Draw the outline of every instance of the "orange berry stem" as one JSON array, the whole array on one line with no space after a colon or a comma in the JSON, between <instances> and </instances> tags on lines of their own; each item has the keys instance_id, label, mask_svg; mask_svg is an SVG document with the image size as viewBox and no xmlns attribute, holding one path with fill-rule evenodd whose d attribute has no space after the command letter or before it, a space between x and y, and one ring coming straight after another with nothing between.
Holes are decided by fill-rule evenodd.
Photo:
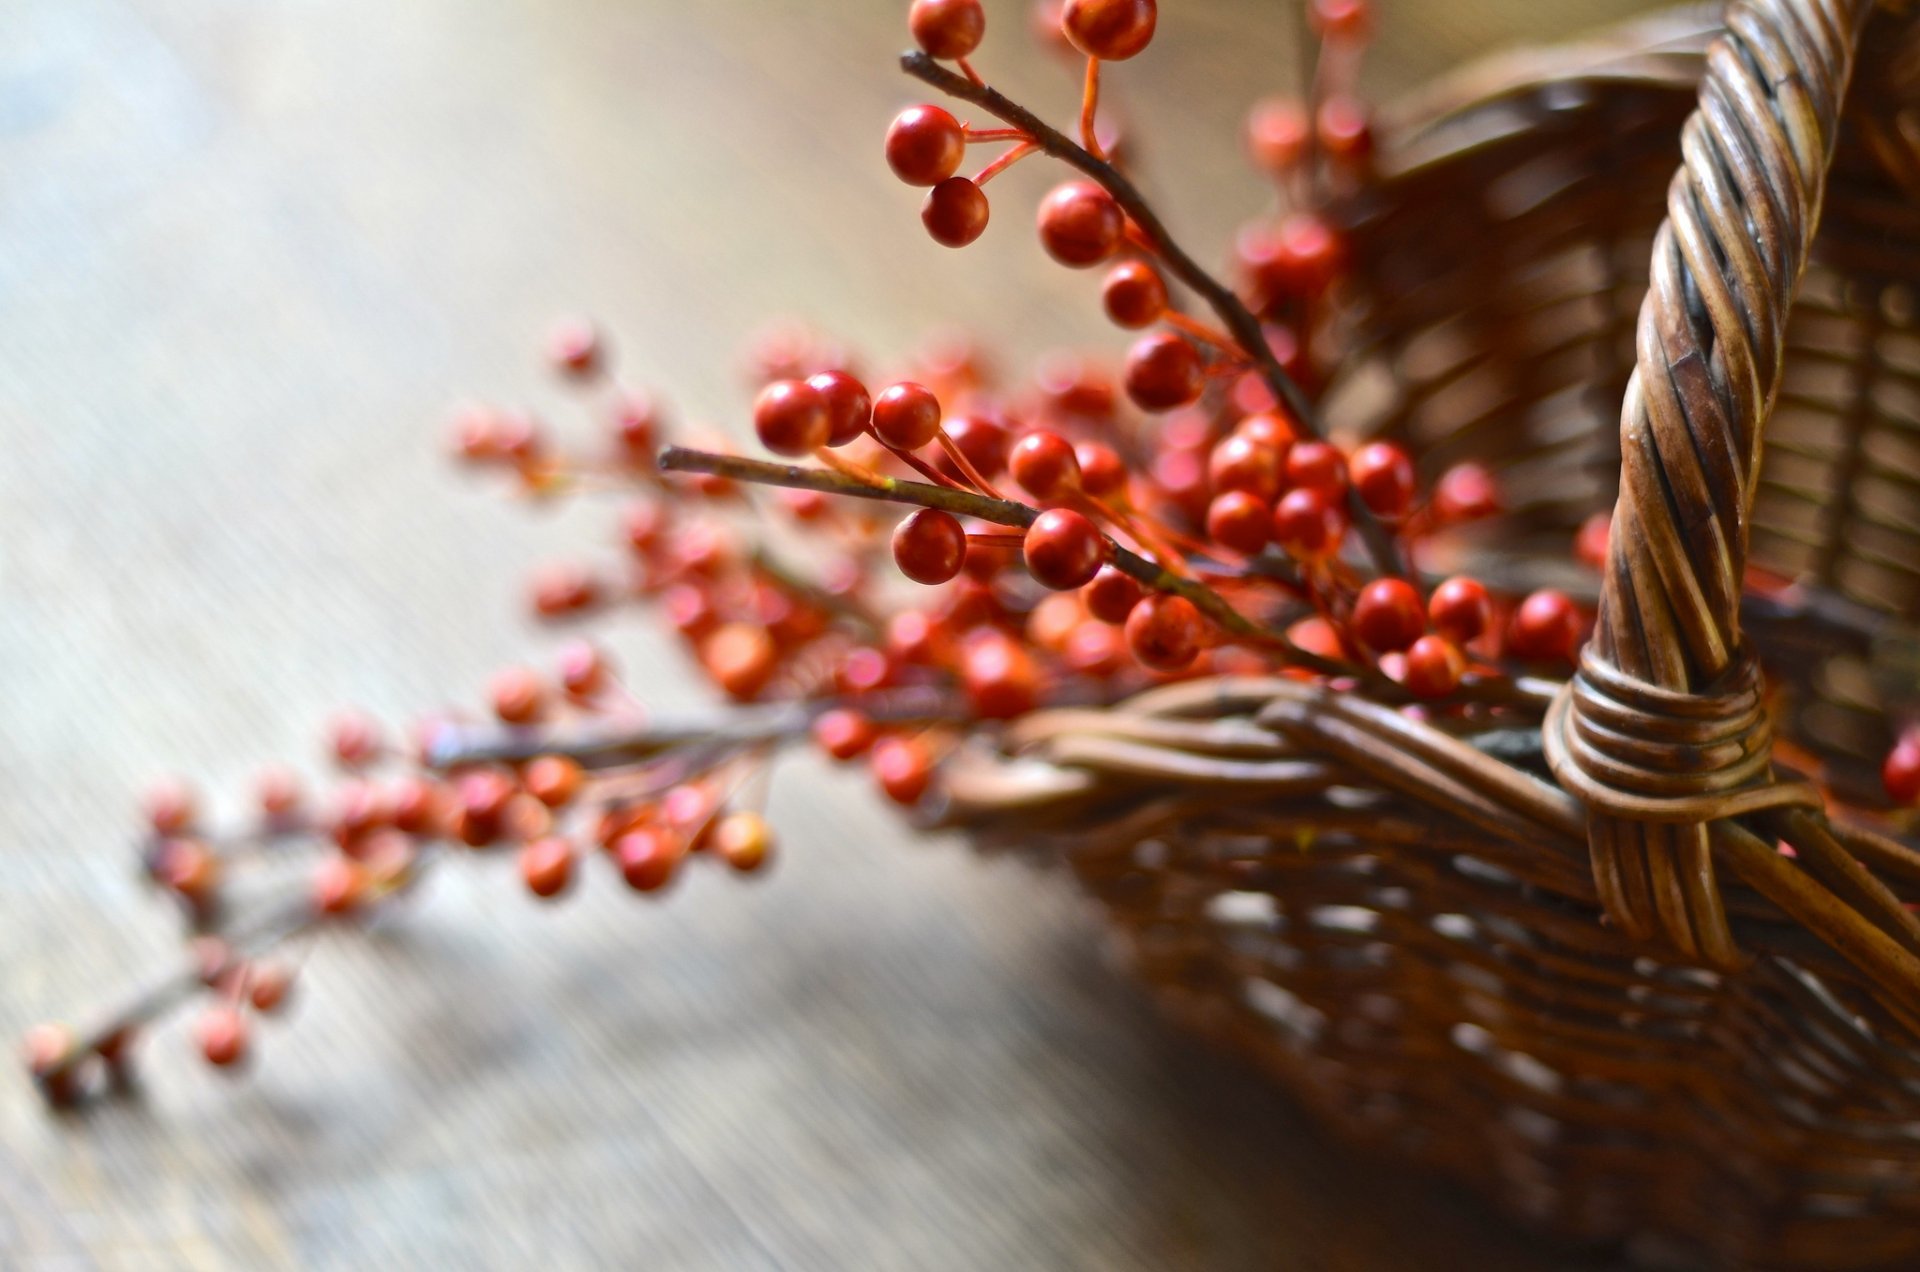
<instances>
[{"instance_id":1,"label":"orange berry stem","mask_svg":"<svg viewBox=\"0 0 1920 1272\"><path fill-rule=\"evenodd\" d=\"M983 167L972 179L975 186L983 186L995 177L1029 155L1035 153L1039 148L1030 141L1024 141L996 158Z\"/></svg>"}]
</instances>

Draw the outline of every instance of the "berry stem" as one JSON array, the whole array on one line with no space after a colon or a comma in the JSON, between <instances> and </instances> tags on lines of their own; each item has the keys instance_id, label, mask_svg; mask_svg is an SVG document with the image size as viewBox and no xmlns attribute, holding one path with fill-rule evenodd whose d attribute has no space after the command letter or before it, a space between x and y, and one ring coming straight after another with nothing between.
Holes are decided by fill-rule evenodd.
<instances>
[{"instance_id":1,"label":"berry stem","mask_svg":"<svg viewBox=\"0 0 1920 1272\"><path fill-rule=\"evenodd\" d=\"M1108 191L1142 233L1171 273L1206 302L1304 433L1317 439L1324 436L1309 398L1271 352L1258 319L1229 287L1204 270L1174 239L1138 189L1123 173L991 86L970 80L945 68L921 51L901 55L903 71L959 100L967 101L1026 133L1040 149L1083 173ZM1353 523L1378 571L1397 576L1403 572L1394 542L1363 503L1348 494Z\"/></svg>"},{"instance_id":2,"label":"berry stem","mask_svg":"<svg viewBox=\"0 0 1920 1272\"><path fill-rule=\"evenodd\" d=\"M967 127L965 131L965 137L968 144L977 144L1001 141L1027 141L1031 139L1020 129L1013 127L982 129Z\"/></svg>"},{"instance_id":3,"label":"berry stem","mask_svg":"<svg viewBox=\"0 0 1920 1272\"><path fill-rule=\"evenodd\" d=\"M1100 145L1095 129L1099 92L1100 58L1090 56L1087 60L1079 125L1083 146L1094 159L1105 162L1106 156Z\"/></svg>"},{"instance_id":4,"label":"berry stem","mask_svg":"<svg viewBox=\"0 0 1920 1272\"><path fill-rule=\"evenodd\" d=\"M1036 152L1040 148L1029 139L1010 149L984 166L972 179L975 186L982 186L1024 158Z\"/></svg>"}]
</instances>

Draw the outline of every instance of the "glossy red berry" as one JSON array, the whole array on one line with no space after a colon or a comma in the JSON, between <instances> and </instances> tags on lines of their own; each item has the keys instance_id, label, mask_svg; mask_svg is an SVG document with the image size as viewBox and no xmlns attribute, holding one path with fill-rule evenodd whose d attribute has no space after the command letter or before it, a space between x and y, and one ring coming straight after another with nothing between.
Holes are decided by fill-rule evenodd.
<instances>
[{"instance_id":1,"label":"glossy red berry","mask_svg":"<svg viewBox=\"0 0 1920 1272\"><path fill-rule=\"evenodd\" d=\"M574 876L575 850L568 840L555 836L546 836L528 841L521 850L519 864L522 880L532 894L545 900L556 897L566 890Z\"/></svg>"},{"instance_id":2,"label":"glossy red berry","mask_svg":"<svg viewBox=\"0 0 1920 1272\"><path fill-rule=\"evenodd\" d=\"M1305 110L1297 100L1286 98L1272 98L1261 101L1250 112L1247 123L1247 143L1255 163L1270 174L1283 175L1295 169L1303 160L1309 139L1309 126Z\"/></svg>"},{"instance_id":3,"label":"glossy red berry","mask_svg":"<svg viewBox=\"0 0 1920 1272\"><path fill-rule=\"evenodd\" d=\"M1363 504L1384 521L1394 523L1403 520L1411 510L1415 491L1415 473L1411 460L1401 447L1388 442L1374 442L1363 446L1353 454L1349 466L1350 479Z\"/></svg>"},{"instance_id":4,"label":"glossy red berry","mask_svg":"<svg viewBox=\"0 0 1920 1272\"><path fill-rule=\"evenodd\" d=\"M1144 328L1159 320L1168 307L1168 289L1159 272L1148 262L1136 259L1119 262L1109 270L1102 284L1102 303L1107 316L1118 326L1130 329Z\"/></svg>"},{"instance_id":5,"label":"glossy red berry","mask_svg":"<svg viewBox=\"0 0 1920 1272\"><path fill-rule=\"evenodd\" d=\"M778 652L771 637L764 627L744 622L730 622L719 626L700 643L699 654L703 667L723 692L736 701L750 701L758 697L771 680L778 666Z\"/></svg>"},{"instance_id":6,"label":"glossy red berry","mask_svg":"<svg viewBox=\"0 0 1920 1272\"><path fill-rule=\"evenodd\" d=\"M1578 608L1566 593L1549 589L1534 592L1521 603L1510 622L1507 635L1507 653L1516 658L1532 661L1552 661L1571 660L1581 637L1583 624Z\"/></svg>"},{"instance_id":7,"label":"glossy red berry","mask_svg":"<svg viewBox=\"0 0 1920 1272\"><path fill-rule=\"evenodd\" d=\"M931 57L946 60L966 58L975 51L984 36L985 16L980 0L914 0L909 11L909 29L916 43Z\"/></svg>"},{"instance_id":8,"label":"glossy red berry","mask_svg":"<svg viewBox=\"0 0 1920 1272\"><path fill-rule=\"evenodd\" d=\"M980 474L991 479L1005 470L1009 458L1010 444L1008 430L1000 423L986 415L961 415L948 423L947 436ZM946 457L942 456L942 470L949 468Z\"/></svg>"},{"instance_id":9,"label":"glossy red berry","mask_svg":"<svg viewBox=\"0 0 1920 1272\"><path fill-rule=\"evenodd\" d=\"M809 377L805 383L819 394L826 406L828 423L825 445L836 447L845 445L864 433L871 419L872 402L867 389L855 376L843 370L826 370Z\"/></svg>"},{"instance_id":10,"label":"glossy red berry","mask_svg":"<svg viewBox=\"0 0 1920 1272\"><path fill-rule=\"evenodd\" d=\"M1028 529L1023 542L1023 554L1029 573L1044 586L1061 591L1079 588L1092 580L1108 555L1109 543L1090 519L1073 509L1055 508L1041 513Z\"/></svg>"},{"instance_id":11,"label":"glossy red berry","mask_svg":"<svg viewBox=\"0 0 1920 1272\"><path fill-rule=\"evenodd\" d=\"M1056 186L1040 203L1036 220L1042 245L1055 260L1075 268L1089 267L1110 258L1122 243L1126 217L1108 191L1089 181L1075 180Z\"/></svg>"},{"instance_id":12,"label":"glossy red berry","mask_svg":"<svg viewBox=\"0 0 1920 1272\"><path fill-rule=\"evenodd\" d=\"M686 842L668 828L655 825L642 825L618 837L611 846L615 861L628 887L641 892L654 892L666 887L673 879L687 851Z\"/></svg>"},{"instance_id":13,"label":"glossy red berry","mask_svg":"<svg viewBox=\"0 0 1920 1272\"><path fill-rule=\"evenodd\" d=\"M1120 492L1125 488L1128 476L1124 460L1114 448L1103 443L1094 441L1083 441L1075 445L1075 456L1080 469L1082 491L1093 498L1102 499Z\"/></svg>"},{"instance_id":14,"label":"glossy red berry","mask_svg":"<svg viewBox=\"0 0 1920 1272\"><path fill-rule=\"evenodd\" d=\"M984 192L973 180L953 175L931 188L922 205L921 219L929 235L939 244L953 248L965 247L978 239L987 227L990 217L990 205Z\"/></svg>"},{"instance_id":15,"label":"glossy red berry","mask_svg":"<svg viewBox=\"0 0 1920 1272\"><path fill-rule=\"evenodd\" d=\"M935 186L953 176L965 157L966 141L963 128L955 116L938 106L923 103L904 110L894 120L886 133L885 150L887 161L896 176L911 186Z\"/></svg>"},{"instance_id":16,"label":"glossy red berry","mask_svg":"<svg viewBox=\"0 0 1920 1272\"><path fill-rule=\"evenodd\" d=\"M872 719L861 712L847 708L835 708L822 713L813 723L811 731L815 741L823 751L836 760L847 761L862 755L871 748L879 732Z\"/></svg>"},{"instance_id":17,"label":"glossy red berry","mask_svg":"<svg viewBox=\"0 0 1920 1272\"><path fill-rule=\"evenodd\" d=\"M1428 616L1436 631L1459 644L1471 643L1486 631L1492 620L1492 603L1487 589L1475 579L1462 576L1448 579L1437 586L1430 595L1428 603Z\"/></svg>"},{"instance_id":18,"label":"glossy red berry","mask_svg":"<svg viewBox=\"0 0 1920 1272\"><path fill-rule=\"evenodd\" d=\"M827 398L809 382L794 378L773 381L761 390L753 404L753 420L756 433L763 446L775 454L791 457L803 456L826 444L832 429Z\"/></svg>"},{"instance_id":19,"label":"glossy red berry","mask_svg":"<svg viewBox=\"0 0 1920 1272\"><path fill-rule=\"evenodd\" d=\"M1920 735L1909 733L1887 755L1882 766L1882 780L1887 795L1896 804L1910 806L1920 803Z\"/></svg>"},{"instance_id":20,"label":"glossy red berry","mask_svg":"<svg viewBox=\"0 0 1920 1272\"><path fill-rule=\"evenodd\" d=\"M578 794L585 777L582 767L578 762L566 756L547 755L537 757L528 763L522 780L527 792L550 808L565 807Z\"/></svg>"},{"instance_id":21,"label":"glossy red berry","mask_svg":"<svg viewBox=\"0 0 1920 1272\"><path fill-rule=\"evenodd\" d=\"M1350 96L1335 94L1322 102L1316 116L1316 132L1321 148L1333 163L1350 168L1363 168L1371 159L1375 147L1370 113L1365 104Z\"/></svg>"},{"instance_id":22,"label":"glossy red berry","mask_svg":"<svg viewBox=\"0 0 1920 1272\"><path fill-rule=\"evenodd\" d=\"M1610 510L1593 513L1584 521L1576 534L1574 552L1576 559L1597 570L1605 568L1609 554L1612 516Z\"/></svg>"},{"instance_id":23,"label":"glossy red berry","mask_svg":"<svg viewBox=\"0 0 1920 1272\"><path fill-rule=\"evenodd\" d=\"M1323 39L1354 42L1365 40L1372 30L1371 4L1367 0L1307 0L1307 15L1311 30Z\"/></svg>"},{"instance_id":24,"label":"glossy red berry","mask_svg":"<svg viewBox=\"0 0 1920 1272\"><path fill-rule=\"evenodd\" d=\"M880 787L889 799L904 806L913 806L923 797L931 782L932 762L924 743L919 738L889 737L881 739L874 747L870 759L871 768Z\"/></svg>"},{"instance_id":25,"label":"glossy red berry","mask_svg":"<svg viewBox=\"0 0 1920 1272\"><path fill-rule=\"evenodd\" d=\"M1200 355L1191 342L1170 332L1157 332L1143 336L1130 348L1126 361L1124 384L1129 398L1142 409L1152 412L1162 412L1191 404L1200 397L1204 384L1204 365Z\"/></svg>"},{"instance_id":26,"label":"glossy red berry","mask_svg":"<svg viewBox=\"0 0 1920 1272\"><path fill-rule=\"evenodd\" d=\"M1032 710L1037 703L1039 692L1039 673L1032 657L1022 645L1006 634L994 629L983 629L963 650L961 666L961 680L971 709L980 719L1009 719Z\"/></svg>"},{"instance_id":27,"label":"glossy red berry","mask_svg":"<svg viewBox=\"0 0 1920 1272\"><path fill-rule=\"evenodd\" d=\"M1139 582L1112 565L1103 565L1082 592L1089 613L1103 622L1116 625L1125 623L1144 594L1144 589Z\"/></svg>"},{"instance_id":28,"label":"glossy red berry","mask_svg":"<svg viewBox=\"0 0 1920 1272\"><path fill-rule=\"evenodd\" d=\"M959 574L967 555L967 542L964 529L954 516L938 509L922 508L905 518L895 530L892 541L894 559L903 574L913 581L930 586L947 583Z\"/></svg>"},{"instance_id":29,"label":"glossy red berry","mask_svg":"<svg viewBox=\"0 0 1920 1272\"><path fill-rule=\"evenodd\" d=\"M1268 407L1247 416L1234 427L1233 434L1272 447L1283 456L1295 441L1295 430L1285 417Z\"/></svg>"},{"instance_id":30,"label":"glossy red berry","mask_svg":"<svg viewBox=\"0 0 1920 1272\"><path fill-rule=\"evenodd\" d=\"M496 673L490 683L490 695L495 714L505 723L516 725L532 724L543 718L548 708L548 690L540 676L528 667L507 667Z\"/></svg>"},{"instance_id":31,"label":"glossy red berry","mask_svg":"<svg viewBox=\"0 0 1920 1272\"><path fill-rule=\"evenodd\" d=\"M1406 650L1403 682L1409 691L1420 698L1437 698L1446 696L1458 688L1466 668L1466 661L1460 649L1451 641L1439 635L1424 635Z\"/></svg>"},{"instance_id":32,"label":"glossy red berry","mask_svg":"<svg viewBox=\"0 0 1920 1272\"><path fill-rule=\"evenodd\" d=\"M1283 488L1286 469L1286 451L1237 432L1214 444L1208 458L1208 480L1216 495L1234 491L1245 492L1269 504L1277 498Z\"/></svg>"},{"instance_id":33,"label":"glossy red berry","mask_svg":"<svg viewBox=\"0 0 1920 1272\"><path fill-rule=\"evenodd\" d=\"M1182 596L1160 593L1146 596L1136 605L1126 621L1124 630L1128 648L1140 663L1156 671L1171 672L1185 669L1196 659L1201 649L1204 621L1196 607Z\"/></svg>"},{"instance_id":34,"label":"glossy red berry","mask_svg":"<svg viewBox=\"0 0 1920 1272\"><path fill-rule=\"evenodd\" d=\"M247 1022L236 1007L222 1003L209 1008L196 1025L196 1039L205 1059L217 1068L231 1068L243 1062L248 1054L249 1032Z\"/></svg>"},{"instance_id":35,"label":"glossy red berry","mask_svg":"<svg viewBox=\"0 0 1920 1272\"><path fill-rule=\"evenodd\" d=\"M1229 490L1215 497L1209 507L1206 521L1208 536L1215 542L1236 552L1252 555L1261 551L1268 543L1271 531L1272 511L1265 500L1247 490Z\"/></svg>"},{"instance_id":36,"label":"glossy red berry","mask_svg":"<svg viewBox=\"0 0 1920 1272\"><path fill-rule=\"evenodd\" d=\"M932 442L940 431L941 417L940 403L931 390L915 382L903 381L885 388L873 402L871 417L873 430L882 442L901 450L916 450Z\"/></svg>"},{"instance_id":37,"label":"glossy red berry","mask_svg":"<svg viewBox=\"0 0 1920 1272\"><path fill-rule=\"evenodd\" d=\"M1338 447L1328 442L1310 439L1295 444L1288 450L1285 463L1285 485L1291 489L1306 488L1317 489L1335 498L1343 494L1348 480L1347 460Z\"/></svg>"},{"instance_id":38,"label":"glossy red berry","mask_svg":"<svg viewBox=\"0 0 1920 1272\"><path fill-rule=\"evenodd\" d=\"M264 1014L276 1014L285 1004L293 987L294 973L290 968L281 963L265 963L254 966L247 980L247 997L254 1010Z\"/></svg>"},{"instance_id":39,"label":"glossy red berry","mask_svg":"<svg viewBox=\"0 0 1920 1272\"><path fill-rule=\"evenodd\" d=\"M1487 518L1498 514L1502 509L1502 500L1498 484L1493 475L1482 465L1470 461L1454 465L1443 473L1435 485L1431 506L1435 519L1444 524L1458 524Z\"/></svg>"},{"instance_id":40,"label":"glossy red berry","mask_svg":"<svg viewBox=\"0 0 1920 1272\"><path fill-rule=\"evenodd\" d=\"M1088 56L1110 61L1126 60L1141 53L1152 39L1157 21L1156 0L1067 0L1061 11L1060 28L1074 47Z\"/></svg>"},{"instance_id":41,"label":"glossy red berry","mask_svg":"<svg viewBox=\"0 0 1920 1272\"><path fill-rule=\"evenodd\" d=\"M1344 265L1344 248L1338 236L1324 220L1309 213L1294 213L1275 226L1256 225L1243 232L1235 242L1240 263L1255 286L1257 305L1264 310L1288 300L1314 300L1325 294L1340 275Z\"/></svg>"},{"instance_id":42,"label":"glossy red berry","mask_svg":"<svg viewBox=\"0 0 1920 1272\"><path fill-rule=\"evenodd\" d=\"M1345 518L1341 509L1324 490L1312 487L1299 487L1283 496L1274 510L1272 533L1273 541L1291 555L1302 560L1314 560L1328 557L1337 551L1344 536Z\"/></svg>"},{"instance_id":43,"label":"glossy red berry","mask_svg":"<svg viewBox=\"0 0 1920 1272\"><path fill-rule=\"evenodd\" d=\"M1412 645L1425 631L1425 613L1417 590L1406 581L1395 578L1380 578L1365 584L1357 597L1351 614L1351 625L1354 635L1365 645L1378 652L1401 651Z\"/></svg>"},{"instance_id":44,"label":"glossy red berry","mask_svg":"<svg viewBox=\"0 0 1920 1272\"><path fill-rule=\"evenodd\" d=\"M1075 449L1065 438L1048 430L1036 430L1021 436L1008 453L1007 468L1014 480L1037 500L1044 502L1065 498L1081 486L1081 474Z\"/></svg>"}]
</instances>

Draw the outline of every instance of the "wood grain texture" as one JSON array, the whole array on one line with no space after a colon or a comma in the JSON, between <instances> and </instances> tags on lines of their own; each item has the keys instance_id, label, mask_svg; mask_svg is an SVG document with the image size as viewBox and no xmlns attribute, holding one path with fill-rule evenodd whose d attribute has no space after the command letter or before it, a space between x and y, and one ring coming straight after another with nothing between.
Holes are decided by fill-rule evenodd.
<instances>
[{"instance_id":1,"label":"wood grain texture","mask_svg":"<svg viewBox=\"0 0 1920 1272\"><path fill-rule=\"evenodd\" d=\"M131 791L169 767L235 792L260 757L310 757L314 724L341 701L400 716L471 690L498 663L553 647L517 617L523 568L603 526L604 511L528 518L450 477L436 457L440 420L459 393L526 401L566 420L531 355L550 314L580 309L605 319L632 379L667 386L691 416L738 420L738 351L768 314L800 313L883 359L945 324L995 326L1011 367L1058 343L1115 349L1083 277L1047 266L1025 227L1048 174L1029 164L997 186L1002 219L966 254L932 247L877 154L888 113L915 96L890 62L904 38L895 1L731 0L727 3L11 0L0 18L0 705L0 1032L98 1005L176 948L168 914L135 886L127 844ZM909 840L857 784L797 764L775 785L790 850L772 879L749 889L702 877L658 907L594 886L552 913L529 902L503 863L446 873L399 924L313 950L293 1017L266 1030L257 1072L236 1086L193 1064L178 1026L152 1041L148 1098L62 1123L47 1117L20 1076L0 1069L0 1267L647 1267L1558 1268L1586 1265L1502 1227L1454 1196L1326 1146L1261 1081L1166 1030L1102 956L1102 935L1063 882ZM1155 54L1111 77L1149 128L1146 170L1171 222L1209 260L1261 192L1236 161L1238 113L1293 65L1285 5L1213 0L1167 5ZM1513 22L1504 0L1389 8L1376 79L1399 84L1507 37L1535 37L1617 9L1598 0ZM1025 6L1000 3L985 65L1057 117L1075 89L1011 31ZM687 695L676 654L635 620L618 633L622 659L657 698Z\"/></svg>"}]
</instances>

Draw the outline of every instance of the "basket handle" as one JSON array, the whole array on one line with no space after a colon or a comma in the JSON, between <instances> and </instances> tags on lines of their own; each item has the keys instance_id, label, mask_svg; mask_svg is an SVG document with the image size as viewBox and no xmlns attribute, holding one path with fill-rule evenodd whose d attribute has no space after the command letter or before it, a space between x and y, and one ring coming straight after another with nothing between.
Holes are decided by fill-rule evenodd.
<instances>
[{"instance_id":1,"label":"basket handle","mask_svg":"<svg viewBox=\"0 0 1920 1272\"><path fill-rule=\"evenodd\" d=\"M1562 785L1585 800L1594 877L1607 914L1626 932L1716 967L1738 966L1708 847L1711 821L1770 807L1821 804L1813 788L1771 779L1771 730L1756 659L1740 637L1739 604L1764 426L1780 385L1787 318L1813 239L1857 39L1871 9L1870 0L1739 0L1728 9L1725 33L1709 48L1698 106L1683 128L1683 164L1669 189L1668 217L1655 238L1650 280L1637 328L1637 363L1626 390L1621 423L1622 474L1596 628L1546 724L1549 758Z\"/></svg>"}]
</instances>

